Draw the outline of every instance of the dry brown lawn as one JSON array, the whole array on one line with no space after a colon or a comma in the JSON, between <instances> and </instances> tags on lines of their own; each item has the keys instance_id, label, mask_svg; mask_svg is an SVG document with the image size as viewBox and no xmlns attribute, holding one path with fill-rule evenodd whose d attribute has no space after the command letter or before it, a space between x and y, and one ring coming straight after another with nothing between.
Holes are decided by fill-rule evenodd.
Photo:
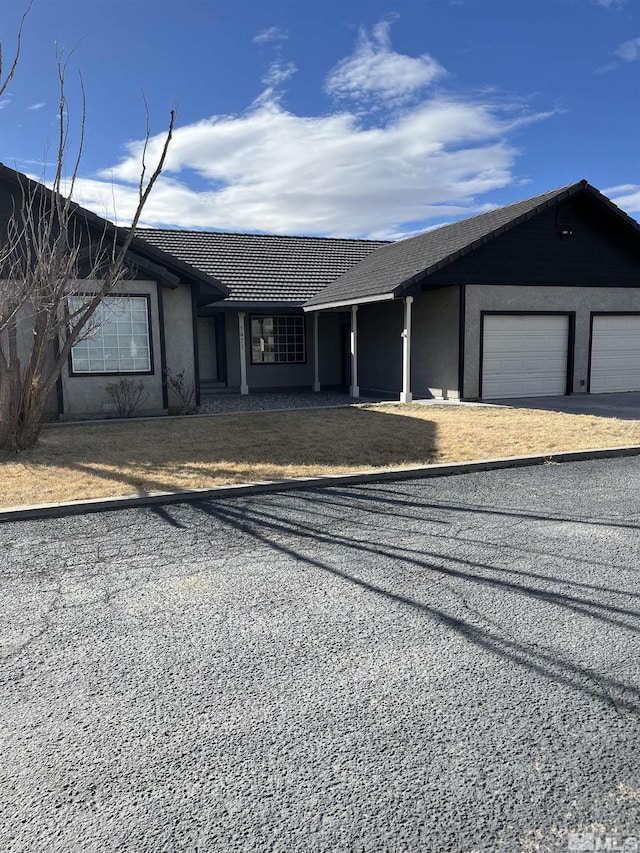
<instances>
[{"instance_id":1,"label":"dry brown lawn","mask_svg":"<svg viewBox=\"0 0 640 853\"><path fill-rule=\"evenodd\" d=\"M56 426L44 430L38 446L16 459L0 463L0 507L173 490L407 465L460 461L598 447L640 444L640 422L510 408L377 404L334 409L296 410L285 412L255 412L203 418L163 419L125 423Z\"/></svg>"}]
</instances>

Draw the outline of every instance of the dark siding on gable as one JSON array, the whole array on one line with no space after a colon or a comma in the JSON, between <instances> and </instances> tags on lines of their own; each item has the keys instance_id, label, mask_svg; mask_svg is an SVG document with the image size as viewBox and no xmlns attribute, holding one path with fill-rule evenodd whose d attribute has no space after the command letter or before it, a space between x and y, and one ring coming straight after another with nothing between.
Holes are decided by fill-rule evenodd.
<instances>
[{"instance_id":1,"label":"dark siding on gable","mask_svg":"<svg viewBox=\"0 0 640 853\"><path fill-rule=\"evenodd\" d=\"M50 216L50 205L45 205L37 198L25 201L20 188L13 185L8 182L0 180L0 239L4 240L8 238L9 223L13 220L15 229L15 222L19 227L23 220L23 214L29 211L37 224L43 216ZM74 219L70 228L71 240L76 247L85 247L91 243L91 229L81 214ZM101 236L101 232L94 227L94 232ZM58 233L57 225L53 229L54 235Z\"/></svg>"},{"instance_id":2,"label":"dark siding on gable","mask_svg":"<svg viewBox=\"0 0 640 853\"><path fill-rule=\"evenodd\" d=\"M457 283L474 284L500 284L638 287L640 276L640 242L636 236L628 232L596 202L583 195L548 210L514 228L426 279L424 283L425 288ZM570 236L561 236L560 230L572 230Z\"/></svg>"},{"instance_id":3,"label":"dark siding on gable","mask_svg":"<svg viewBox=\"0 0 640 853\"><path fill-rule=\"evenodd\" d=\"M7 233L8 223L14 212L14 200L12 195L0 184L0 236L5 240Z\"/></svg>"}]
</instances>

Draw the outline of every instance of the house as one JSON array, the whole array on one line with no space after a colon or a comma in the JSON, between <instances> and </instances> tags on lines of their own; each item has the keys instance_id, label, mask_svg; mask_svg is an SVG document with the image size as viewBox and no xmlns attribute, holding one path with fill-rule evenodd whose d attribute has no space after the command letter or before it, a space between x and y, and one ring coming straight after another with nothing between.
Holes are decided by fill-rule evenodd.
<instances>
[{"instance_id":1,"label":"house","mask_svg":"<svg viewBox=\"0 0 640 853\"><path fill-rule=\"evenodd\" d=\"M348 387L353 398L364 390L410 401L412 397L473 400L640 389L640 226L586 181L580 182L397 242L152 229L139 229L130 250L133 274L108 301L112 304L105 324L73 350L49 413L62 419L114 413L105 388L116 377L139 377L148 395L145 412L164 413L177 404L166 381L167 370L195 381L198 394L225 390L243 393L274 389ZM10 216L24 176L0 165L0 230ZM119 230L78 206L77 211L89 240L110 230L120 240Z\"/></svg>"},{"instance_id":2,"label":"house","mask_svg":"<svg viewBox=\"0 0 640 853\"><path fill-rule=\"evenodd\" d=\"M363 390L392 394L407 402L414 396L470 400L640 390L640 225L584 180L571 185L394 243L369 241L152 230L138 232L145 241L220 279L231 291L228 296L199 310L200 378L246 393L253 389L347 385L355 398Z\"/></svg>"},{"instance_id":3,"label":"house","mask_svg":"<svg viewBox=\"0 0 640 853\"><path fill-rule=\"evenodd\" d=\"M63 419L115 415L115 403L106 390L107 385L121 378L142 382L144 402L136 414L162 414L179 403L167 382L167 370L176 375L184 370L187 378L192 377L197 358L197 316L206 306L227 296L229 291L218 279L135 237L127 257L128 276L104 302L103 317L95 333L75 346L59 381L56 394L48 400L48 417ZM52 196L44 186L30 180L24 175L0 164L0 245L6 237L8 220L19 215L25 192L36 209ZM79 258L91 256L91 247L101 242L107 245L122 243L126 232L78 205L73 205L74 244L83 249ZM19 330L25 337L32 333L29 318L24 312ZM91 280L86 281L86 292L91 293Z\"/></svg>"}]
</instances>

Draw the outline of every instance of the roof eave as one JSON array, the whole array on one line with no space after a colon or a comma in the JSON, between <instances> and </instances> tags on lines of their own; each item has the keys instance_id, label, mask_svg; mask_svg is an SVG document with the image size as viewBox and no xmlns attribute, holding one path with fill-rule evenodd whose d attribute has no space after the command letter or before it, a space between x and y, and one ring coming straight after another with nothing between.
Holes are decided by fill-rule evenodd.
<instances>
[{"instance_id":1,"label":"roof eave","mask_svg":"<svg viewBox=\"0 0 640 853\"><path fill-rule=\"evenodd\" d=\"M279 312L286 311L301 311L303 307L300 301L256 300L233 300L227 299L216 305L216 310L229 311L248 312L257 311L261 312L268 311L275 311Z\"/></svg>"},{"instance_id":2,"label":"roof eave","mask_svg":"<svg viewBox=\"0 0 640 853\"><path fill-rule=\"evenodd\" d=\"M328 310L338 308L348 308L352 306L392 300L397 297L395 292L387 292L389 293L363 297L358 297L346 300L337 300L324 303L312 304L306 303L302 306L305 313L316 311Z\"/></svg>"},{"instance_id":3,"label":"roof eave","mask_svg":"<svg viewBox=\"0 0 640 853\"><path fill-rule=\"evenodd\" d=\"M602 193L596 188L589 184L585 181L585 189L588 194L605 207L616 216L636 234L640 235L640 223L620 208L610 199Z\"/></svg>"}]
</instances>

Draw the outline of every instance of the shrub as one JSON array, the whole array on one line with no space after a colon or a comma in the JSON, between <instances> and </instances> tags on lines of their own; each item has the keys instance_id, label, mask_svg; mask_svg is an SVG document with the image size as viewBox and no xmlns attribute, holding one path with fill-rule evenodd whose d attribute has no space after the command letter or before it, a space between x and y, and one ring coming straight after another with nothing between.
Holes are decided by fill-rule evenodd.
<instances>
[{"instance_id":1,"label":"shrub","mask_svg":"<svg viewBox=\"0 0 640 853\"><path fill-rule=\"evenodd\" d=\"M165 373L168 389L179 399L178 414L197 414L195 383L186 379L185 374L185 369L175 374L167 367Z\"/></svg>"},{"instance_id":2,"label":"shrub","mask_svg":"<svg viewBox=\"0 0 640 853\"><path fill-rule=\"evenodd\" d=\"M143 381L136 383L130 379L122 379L118 381L110 383L105 386L105 391L111 398L114 403L119 416L123 418L127 418L131 417L137 408L147 400L149 396L148 392L145 392Z\"/></svg>"}]
</instances>

